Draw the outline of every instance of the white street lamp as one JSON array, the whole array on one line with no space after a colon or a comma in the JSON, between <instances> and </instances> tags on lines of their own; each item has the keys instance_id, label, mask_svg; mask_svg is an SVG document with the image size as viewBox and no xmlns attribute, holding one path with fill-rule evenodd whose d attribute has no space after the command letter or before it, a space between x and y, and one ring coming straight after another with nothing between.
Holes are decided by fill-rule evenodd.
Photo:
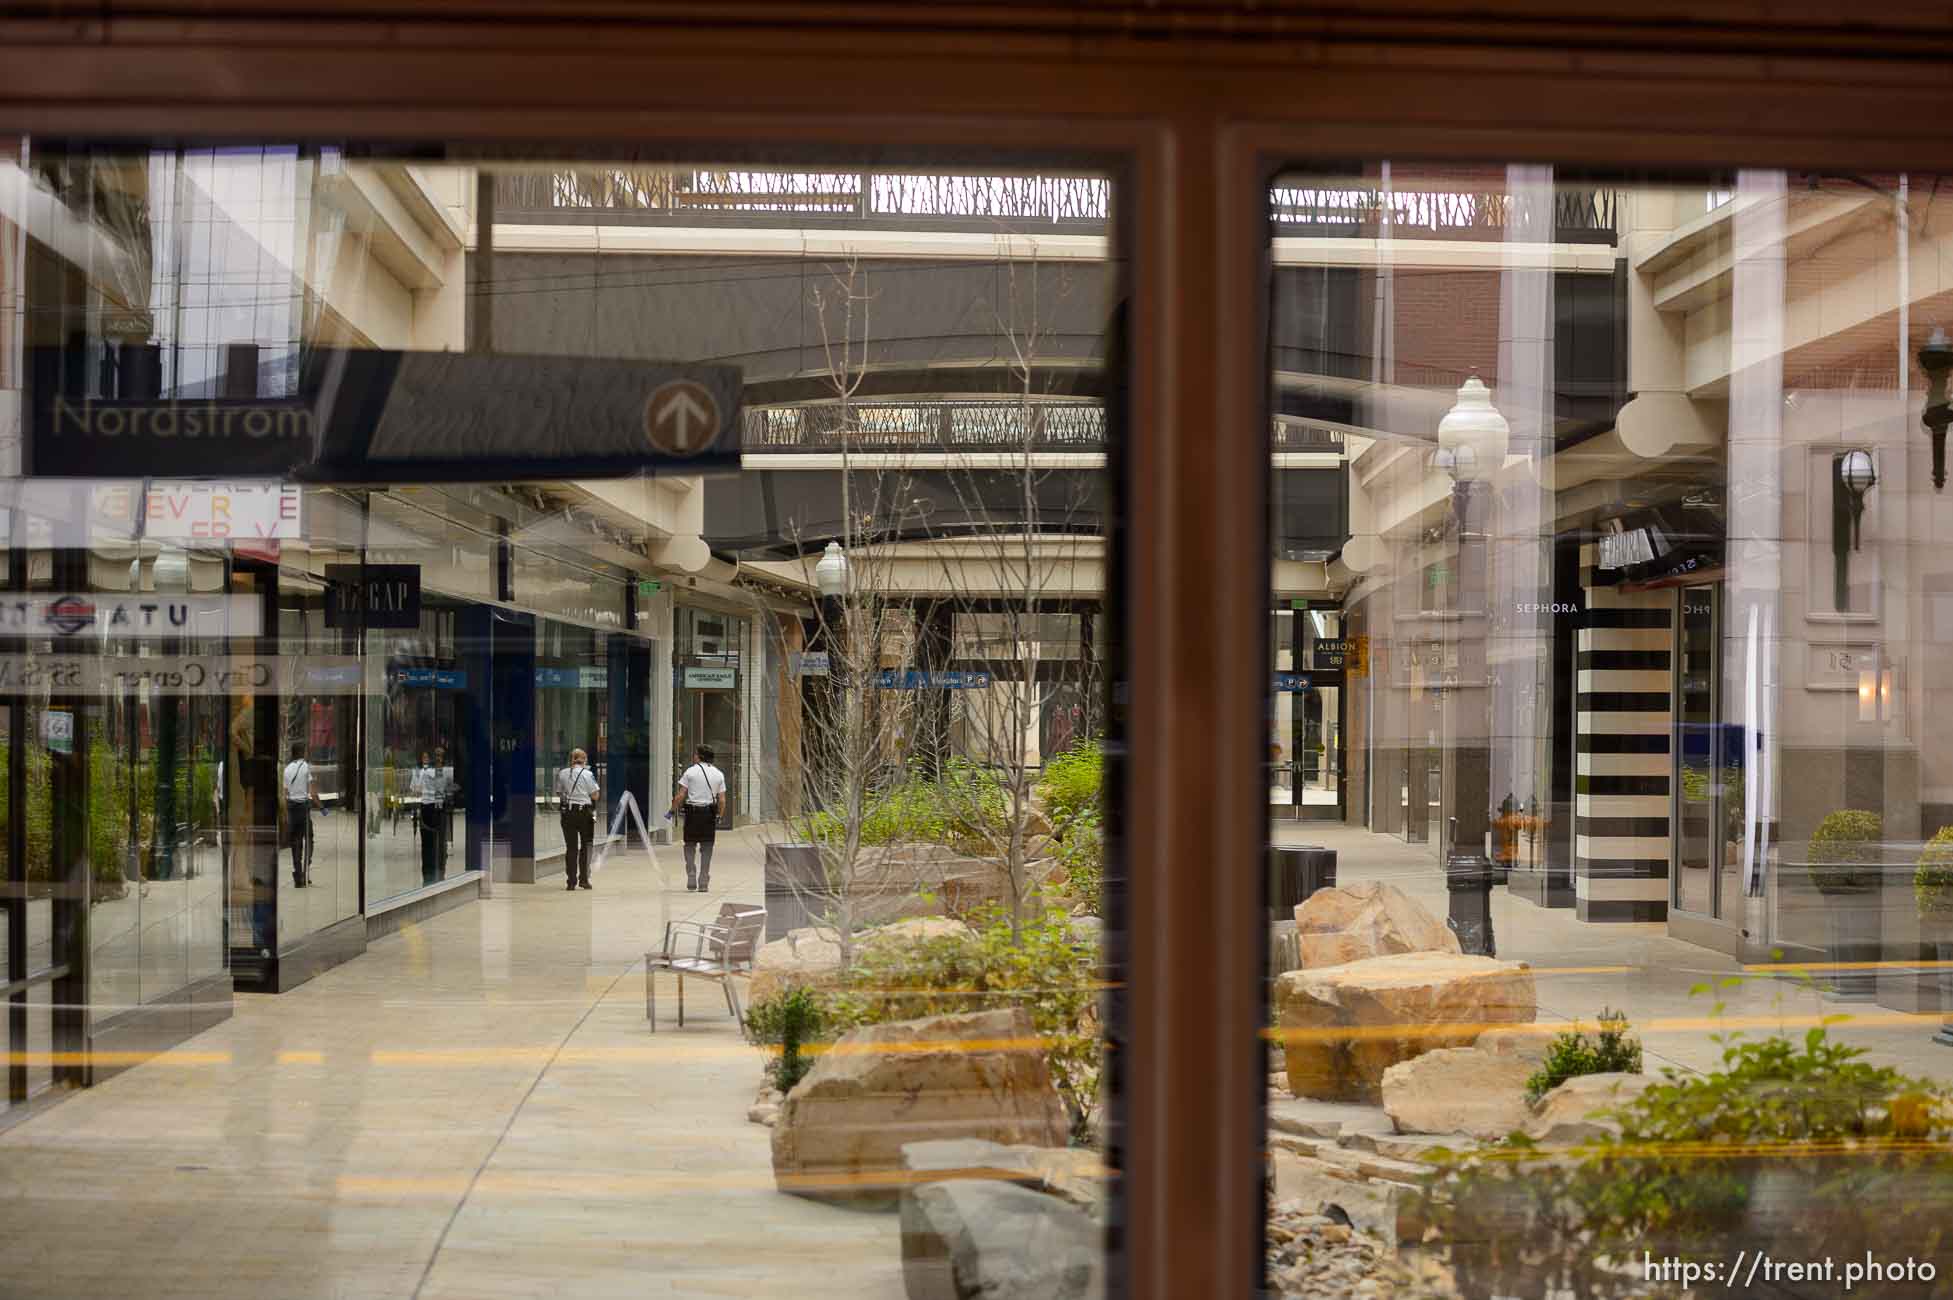
<instances>
[{"instance_id":1,"label":"white street lamp","mask_svg":"<svg viewBox=\"0 0 1953 1300\"><path fill-rule=\"evenodd\" d=\"M1449 452L1449 465L1442 466L1459 482L1475 481L1497 470L1504 462L1510 431L1508 422L1492 403L1490 389L1474 374L1457 391L1457 401L1439 423L1438 438L1441 455Z\"/></svg>"},{"instance_id":2,"label":"white street lamp","mask_svg":"<svg viewBox=\"0 0 1953 1300\"><path fill-rule=\"evenodd\" d=\"M1466 954L1496 954L1490 899L1495 873L1485 850L1490 821L1489 750L1481 734L1483 724L1465 726L1464 709L1487 709L1466 691L1446 690L1451 735L1446 746L1444 777L1450 814L1444 863L1450 904L1448 923ZM1503 465L1510 431L1506 420L1493 405L1489 388L1474 374L1458 390L1455 404L1440 421L1433 465L1453 479L1453 507L1458 527L1458 613L1482 615L1485 610L1486 539L1470 519L1480 483ZM1490 686L1482 637L1463 632L1458 635L1456 684Z\"/></svg>"},{"instance_id":3,"label":"white street lamp","mask_svg":"<svg viewBox=\"0 0 1953 1300\"><path fill-rule=\"evenodd\" d=\"M828 542L822 557L815 565L814 576L817 587L823 596L838 599L847 593L850 576L850 564L839 542Z\"/></svg>"}]
</instances>

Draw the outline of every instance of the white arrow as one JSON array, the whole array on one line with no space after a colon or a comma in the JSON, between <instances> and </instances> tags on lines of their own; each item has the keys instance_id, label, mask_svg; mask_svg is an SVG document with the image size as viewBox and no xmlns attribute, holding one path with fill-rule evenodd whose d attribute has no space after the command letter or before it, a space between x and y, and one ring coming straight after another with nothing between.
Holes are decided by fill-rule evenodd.
<instances>
[{"instance_id":1,"label":"white arrow","mask_svg":"<svg viewBox=\"0 0 1953 1300\"><path fill-rule=\"evenodd\" d=\"M693 446L692 431L694 425L704 426L712 423L712 414L687 391L682 389L667 401L658 417L659 426L675 423L677 446L683 449L689 449Z\"/></svg>"}]
</instances>

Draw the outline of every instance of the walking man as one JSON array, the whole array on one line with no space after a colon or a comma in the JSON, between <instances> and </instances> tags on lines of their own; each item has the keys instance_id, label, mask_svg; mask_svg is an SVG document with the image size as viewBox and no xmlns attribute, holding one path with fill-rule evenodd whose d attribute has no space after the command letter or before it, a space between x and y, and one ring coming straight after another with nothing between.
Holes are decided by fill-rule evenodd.
<instances>
[{"instance_id":1,"label":"walking man","mask_svg":"<svg viewBox=\"0 0 1953 1300\"><path fill-rule=\"evenodd\" d=\"M560 817L566 848L566 889L590 889L590 855L595 823L594 801L601 787L589 766L586 752L578 747L570 752L570 764L559 771L556 784Z\"/></svg>"},{"instance_id":2,"label":"walking man","mask_svg":"<svg viewBox=\"0 0 1953 1300\"><path fill-rule=\"evenodd\" d=\"M695 762L682 774L672 802L672 812L683 816L683 839L688 891L704 892L708 886L717 825L724 812L726 799L726 780L723 772L713 765L714 750L701 744L695 751Z\"/></svg>"},{"instance_id":3,"label":"walking man","mask_svg":"<svg viewBox=\"0 0 1953 1300\"><path fill-rule=\"evenodd\" d=\"M422 869L424 886L438 883L444 876L443 857L445 785L438 768L431 762L428 752L421 751L419 766L411 779L410 794L417 804Z\"/></svg>"},{"instance_id":4,"label":"walking man","mask_svg":"<svg viewBox=\"0 0 1953 1300\"><path fill-rule=\"evenodd\" d=\"M286 820L293 861L294 888L306 888L309 883L310 809L318 803L315 776L305 756L305 745L296 742L290 748L290 760L283 769L282 780L287 815Z\"/></svg>"}]
</instances>

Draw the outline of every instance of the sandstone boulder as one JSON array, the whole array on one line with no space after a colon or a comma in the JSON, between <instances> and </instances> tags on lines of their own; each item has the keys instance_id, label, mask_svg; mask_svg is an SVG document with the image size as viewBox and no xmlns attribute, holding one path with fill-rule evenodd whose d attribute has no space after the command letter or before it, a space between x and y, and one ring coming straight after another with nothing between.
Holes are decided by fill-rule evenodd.
<instances>
[{"instance_id":1,"label":"sandstone boulder","mask_svg":"<svg viewBox=\"0 0 1953 1300\"><path fill-rule=\"evenodd\" d=\"M1400 1134L1462 1134L1485 1140L1496 1140L1523 1128L1531 1116L1523 1088L1535 1065L1518 1055L1489 1053L1471 1046L1436 1050L1393 1065L1384 1072L1381 1088L1384 1108Z\"/></svg>"},{"instance_id":2,"label":"sandstone boulder","mask_svg":"<svg viewBox=\"0 0 1953 1300\"><path fill-rule=\"evenodd\" d=\"M910 1300L1094 1300L1105 1291L1103 1230L1091 1217L1059 1200L1008 1182L976 1179L924 1183L904 1191L901 1204L902 1250L905 1290Z\"/></svg>"},{"instance_id":3,"label":"sandstone boulder","mask_svg":"<svg viewBox=\"0 0 1953 1300\"><path fill-rule=\"evenodd\" d=\"M1372 881L1318 890L1294 909L1301 968L1308 969L1340 965L1364 959L1413 952L1461 952L1456 935L1439 919L1395 886Z\"/></svg>"},{"instance_id":4,"label":"sandstone boulder","mask_svg":"<svg viewBox=\"0 0 1953 1300\"><path fill-rule=\"evenodd\" d=\"M841 954L839 944L830 935L813 928L791 930L779 939L761 946L755 956L755 965L749 988L749 1002L757 1003L800 986L820 987L833 984L839 977Z\"/></svg>"},{"instance_id":5,"label":"sandstone boulder","mask_svg":"<svg viewBox=\"0 0 1953 1300\"><path fill-rule=\"evenodd\" d=\"M1095 1150L1067 1147L1011 1146L975 1139L940 1139L906 1144L902 1149L904 1166L914 1184L969 1178L1008 1182L1055 1197L1103 1221L1111 1173Z\"/></svg>"},{"instance_id":6,"label":"sandstone boulder","mask_svg":"<svg viewBox=\"0 0 1953 1300\"><path fill-rule=\"evenodd\" d=\"M1539 1100L1522 1131L1541 1145L1566 1147L1620 1132L1618 1124L1599 1114L1628 1103L1649 1087L1661 1081L1656 1077L1640 1074L1604 1073L1572 1077Z\"/></svg>"},{"instance_id":7,"label":"sandstone boulder","mask_svg":"<svg viewBox=\"0 0 1953 1300\"><path fill-rule=\"evenodd\" d=\"M1533 974L1526 964L1452 953L1420 952L1366 959L1342 965L1287 973L1276 979L1276 1007L1290 1091L1297 1097L1372 1102L1380 1100L1383 1075L1390 1066L1437 1049L1468 1045L1491 1025L1532 1022L1537 1010Z\"/></svg>"},{"instance_id":8,"label":"sandstone boulder","mask_svg":"<svg viewBox=\"0 0 1953 1300\"><path fill-rule=\"evenodd\" d=\"M1490 1029L1479 1036L1472 1045L1478 1050L1496 1055L1521 1057L1537 1067L1544 1060L1554 1036L1552 1026L1536 1024Z\"/></svg>"},{"instance_id":9,"label":"sandstone boulder","mask_svg":"<svg viewBox=\"0 0 1953 1300\"><path fill-rule=\"evenodd\" d=\"M1061 1147L1070 1127L1028 1014L1017 1008L884 1023L850 1031L829 1049L785 1099L772 1132L772 1161L779 1190L824 1199L884 1202L907 1181L901 1147L930 1139L977 1138L1002 1144Z\"/></svg>"},{"instance_id":10,"label":"sandstone boulder","mask_svg":"<svg viewBox=\"0 0 1953 1300\"><path fill-rule=\"evenodd\" d=\"M748 999L755 1003L798 986L818 988L832 987L840 981L841 949L832 929L800 928L758 949ZM854 940L858 950L865 950L877 944L904 943L969 932L968 925L949 916L931 915L908 918L857 932Z\"/></svg>"}]
</instances>

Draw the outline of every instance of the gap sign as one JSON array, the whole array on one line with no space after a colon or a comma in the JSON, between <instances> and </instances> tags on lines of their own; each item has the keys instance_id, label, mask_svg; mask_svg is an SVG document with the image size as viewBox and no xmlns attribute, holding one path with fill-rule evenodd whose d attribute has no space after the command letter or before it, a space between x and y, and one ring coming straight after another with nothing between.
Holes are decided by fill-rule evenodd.
<instances>
[{"instance_id":1,"label":"gap sign","mask_svg":"<svg viewBox=\"0 0 1953 1300\"><path fill-rule=\"evenodd\" d=\"M329 565L325 567L326 589L325 621L328 628L345 630L374 629L416 629L421 621L420 568L416 565L368 565Z\"/></svg>"}]
</instances>

